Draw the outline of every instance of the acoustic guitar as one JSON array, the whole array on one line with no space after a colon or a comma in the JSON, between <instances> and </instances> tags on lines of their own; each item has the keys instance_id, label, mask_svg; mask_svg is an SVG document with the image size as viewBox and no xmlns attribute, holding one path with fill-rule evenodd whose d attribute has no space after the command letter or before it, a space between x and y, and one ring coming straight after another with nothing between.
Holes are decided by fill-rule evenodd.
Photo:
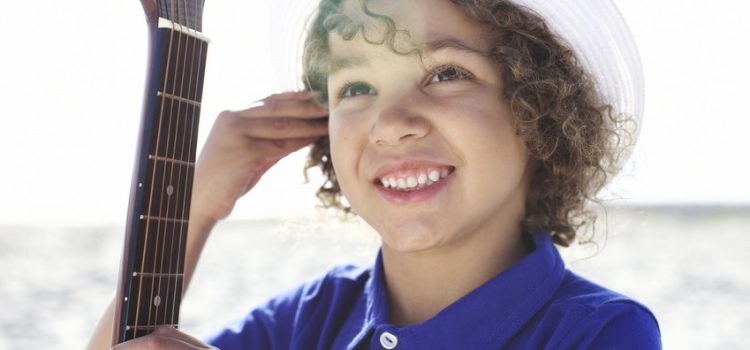
<instances>
[{"instance_id":1,"label":"acoustic guitar","mask_svg":"<svg viewBox=\"0 0 750 350\"><path fill-rule=\"evenodd\" d=\"M184 259L188 228L191 196L196 154L196 147L208 40L202 33L201 25L204 0L140 0L145 12L149 35L149 59L142 114L132 181L115 311L113 345L148 334L158 326L166 325L177 328L183 285Z\"/></svg>"}]
</instances>

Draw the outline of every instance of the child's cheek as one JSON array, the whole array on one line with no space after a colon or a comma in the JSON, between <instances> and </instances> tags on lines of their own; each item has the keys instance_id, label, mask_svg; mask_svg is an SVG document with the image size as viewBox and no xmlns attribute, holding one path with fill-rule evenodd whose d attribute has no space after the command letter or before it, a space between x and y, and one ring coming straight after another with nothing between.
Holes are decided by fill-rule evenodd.
<instances>
[{"instance_id":1,"label":"child's cheek","mask_svg":"<svg viewBox=\"0 0 750 350\"><path fill-rule=\"evenodd\" d=\"M356 128L353 122L334 110L329 117L329 145L334 167L339 178L346 177L346 169L350 169L355 164L349 164L355 161L355 148L357 136L355 132Z\"/></svg>"},{"instance_id":2,"label":"child's cheek","mask_svg":"<svg viewBox=\"0 0 750 350\"><path fill-rule=\"evenodd\" d=\"M333 154L334 150L334 146L342 142L345 142L347 136L345 132L344 132L347 128L347 122L345 118L343 118L342 114L337 112L336 110L332 110L329 116L329 135L331 151Z\"/></svg>"}]
</instances>

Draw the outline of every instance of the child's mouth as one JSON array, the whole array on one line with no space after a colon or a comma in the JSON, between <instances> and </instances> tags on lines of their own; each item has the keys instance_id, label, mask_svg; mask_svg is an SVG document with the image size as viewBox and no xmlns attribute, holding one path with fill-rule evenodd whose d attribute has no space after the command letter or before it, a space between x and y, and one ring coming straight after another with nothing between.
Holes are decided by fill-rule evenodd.
<instances>
[{"instance_id":1,"label":"child's mouth","mask_svg":"<svg viewBox=\"0 0 750 350\"><path fill-rule=\"evenodd\" d=\"M376 180L376 184L382 186L382 188L400 192L408 192L420 190L431 186L452 174L455 168L450 166L445 167L407 170L385 175Z\"/></svg>"}]
</instances>

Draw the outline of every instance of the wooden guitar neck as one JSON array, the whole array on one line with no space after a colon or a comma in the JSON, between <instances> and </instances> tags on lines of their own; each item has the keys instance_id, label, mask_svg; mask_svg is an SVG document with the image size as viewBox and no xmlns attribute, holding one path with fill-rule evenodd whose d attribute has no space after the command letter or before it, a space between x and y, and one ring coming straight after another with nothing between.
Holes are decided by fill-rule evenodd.
<instances>
[{"instance_id":1,"label":"wooden guitar neck","mask_svg":"<svg viewBox=\"0 0 750 350\"><path fill-rule=\"evenodd\" d=\"M148 334L157 327L164 325L178 327L179 311L183 287L184 259L188 228L198 129L208 41L201 32L203 1L161 0L142 0L149 28L149 60L140 131L132 182L115 313L113 345Z\"/></svg>"}]
</instances>

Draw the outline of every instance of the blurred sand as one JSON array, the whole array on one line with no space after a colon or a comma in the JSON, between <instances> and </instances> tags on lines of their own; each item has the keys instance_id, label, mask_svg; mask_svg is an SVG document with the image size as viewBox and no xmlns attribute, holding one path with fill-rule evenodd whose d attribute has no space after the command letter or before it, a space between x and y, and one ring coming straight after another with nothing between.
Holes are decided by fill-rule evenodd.
<instances>
[{"instance_id":1,"label":"blurred sand","mask_svg":"<svg viewBox=\"0 0 750 350\"><path fill-rule=\"evenodd\" d=\"M650 307L660 321L665 349L748 349L750 344L745 335L750 328L750 226L750 208L674 207L609 209L606 247L593 257L594 245L576 246L563 252L569 268L603 285L634 298ZM95 322L113 294L123 236L122 227L66 228L0 227L0 267L6 272L0 287L0 349L82 348ZM298 219L290 221L225 222L218 226L208 244L194 281L182 306L182 330L203 337L232 319L241 317L253 306L276 294L323 273L333 266L344 263L371 264L378 247L378 237L362 224ZM596 234L601 246L606 232L600 227Z\"/></svg>"}]
</instances>

